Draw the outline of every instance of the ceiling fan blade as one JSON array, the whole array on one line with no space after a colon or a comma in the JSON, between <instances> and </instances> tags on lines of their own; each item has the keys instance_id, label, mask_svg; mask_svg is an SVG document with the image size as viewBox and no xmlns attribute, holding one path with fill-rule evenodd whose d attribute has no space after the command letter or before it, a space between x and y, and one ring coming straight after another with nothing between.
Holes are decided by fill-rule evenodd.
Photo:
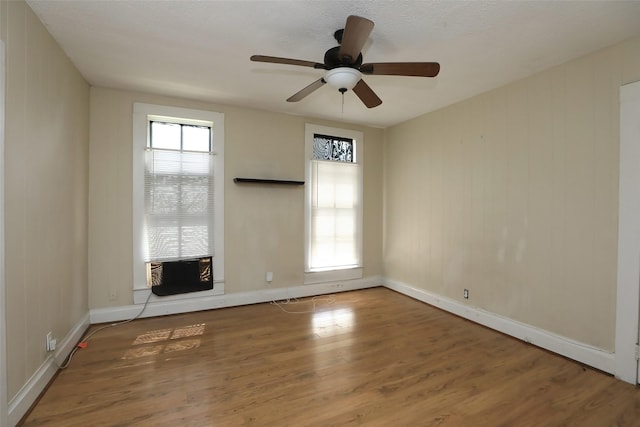
<instances>
[{"instance_id":1,"label":"ceiling fan blade","mask_svg":"<svg viewBox=\"0 0 640 427\"><path fill-rule=\"evenodd\" d=\"M301 100L316 90L323 86L326 82L324 78L320 78L293 95L286 100L289 102L296 102Z\"/></svg>"},{"instance_id":2,"label":"ceiling fan blade","mask_svg":"<svg viewBox=\"0 0 640 427\"><path fill-rule=\"evenodd\" d=\"M254 55L250 57L250 61L259 62L275 63L291 65L305 66L315 68L319 68L323 69L325 68L324 64L319 63L310 61L301 60L285 58L269 56L259 55Z\"/></svg>"},{"instance_id":3,"label":"ceiling fan blade","mask_svg":"<svg viewBox=\"0 0 640 427\"><path fill-rule=\"evenodd\" d=\"M374 23L368 19L353 15L349 15L347 19L342 37L342 39L338 55L339 61L346 61L350 64L354 63L357 59L374 26Z\"/></svg>"},{"instance_id":4,"label":"ceiling fan blade","mask_svg":"<svg viewBox=\"0 0 640 427\"><path fill-rule=\"evenodd\" d=\"M427 77L434 77L438 75L440 68L439 63L433 62L406 62L402 63L370 63L364 64L360 67L360 71L364 74L379 75L414 76Z\"/></svg>"},{"instance_id":5,"label":"ceiling fan blade","mask_svg":"<svg viewBox=\"0 0 640 427\"><path fill-rule=\"evenodd\" d=\"M367 107L370 108L376 107L382 103L382 101L370 87L361 79L356 85L353 89L354 92Z\"/></svg>"}]
</instances>

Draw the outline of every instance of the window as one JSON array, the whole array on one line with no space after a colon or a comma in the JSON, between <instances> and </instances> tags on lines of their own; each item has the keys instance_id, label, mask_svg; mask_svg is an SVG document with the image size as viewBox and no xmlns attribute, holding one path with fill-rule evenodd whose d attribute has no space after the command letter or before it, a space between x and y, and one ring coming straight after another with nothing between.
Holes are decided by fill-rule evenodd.
<instances>
[{"instance_id":1,"label":"window","mask_svg":"<svg viewBox=\"0 0 640 427\"><path fill-rule=\"evenodd\" d=\"M306 248L305 283L315 283L327 281L362 278L362 190L363 138L361 132L326 127L307 124L305 133L306 153Z\"/></svg>"},{"instance_id":2,"label":"window","mask_svg":"<svg viewBox=\"0 0 640 427\"><path fill-rule=\"evenodd\" d=\"M193 125L149 120L149 140L145 154L145 170L144 193L145 203L143 249L146 250L145 261L171 261L212 255L214 247L214 218L213 207L214 193L213 164L211 152L211 127L206 123Z\"/></svg>"},{"instance_id":3,"label":"window","mask_svg":"<svg viewBox=\"0 0 640 427\"><path fill-rule=\"evenodd\" d=\"M151 284L149 270L152 263L208 257L212 258L214 290L206 292L211 295L223 293L224 268L223 255L223 122L224 116L219 113L135 103L134 111L134 303L146 301Z\"/></svg>"}]
</instances>

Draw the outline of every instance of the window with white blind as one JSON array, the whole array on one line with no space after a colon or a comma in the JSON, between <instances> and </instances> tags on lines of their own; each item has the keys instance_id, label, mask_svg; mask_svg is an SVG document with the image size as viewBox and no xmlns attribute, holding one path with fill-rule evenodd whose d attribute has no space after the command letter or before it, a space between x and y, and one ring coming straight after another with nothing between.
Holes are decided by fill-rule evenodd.
<instances>
[{"instance_id":1,"label":"window with white blind","mask_svg":"<svg viewBox=\"0 0 640 427\"><path fill-rule=\"evenodd\" d=\"M144 236L145 261L172 261L213 255L214 247L214 171L211 150L211 125L205 122L198 125L149 120L149 141L145 153L145 171L144 194L145 201Z\"/></svg>"},{"instance_id":2,"label":"window with white blind","mask_svg":"<svg viewBox=\"0 0 640 427\"><path fill-rule=\"evenodd\" d=\"M223 255L223 159L224 117L221 113L136 103L134 109L134 297L136 303L146 300L150 286L148 266L160 262L187 260L211 256L214 290L199 293L218 294L223 293L224 268Z\"/></svg>"},{"instance_id":3,"label":"window with white blind","mask_svg":"<svg viewBox=\"0 0 640 427\"><path fill-rule=\"evenodd\" d=\"M307 124L305 133L306 155L306 250L305 283L317 283L327 281L362 278L362 225L363 137L361 132Z\"/></svg>"}]
</instances>

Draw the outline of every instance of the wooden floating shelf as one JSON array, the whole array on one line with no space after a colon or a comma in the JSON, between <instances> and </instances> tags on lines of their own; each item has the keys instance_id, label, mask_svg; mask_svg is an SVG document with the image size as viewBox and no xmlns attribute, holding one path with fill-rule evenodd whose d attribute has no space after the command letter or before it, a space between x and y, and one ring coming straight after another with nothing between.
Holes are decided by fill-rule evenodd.
<instances>
[{"instance_id":1,"label":"wooden floating shelf","mask_svg":"<svg viewBox=\"0 0 640 427\"><path fill-rule=\"evenodd\" d=\"M248 178L241 178L237 177L232 180L236 183L244 183L267 184L286 185L299 186L304 185L305 181L283 180L270 179Z\"/></svg>"}]
</instances>

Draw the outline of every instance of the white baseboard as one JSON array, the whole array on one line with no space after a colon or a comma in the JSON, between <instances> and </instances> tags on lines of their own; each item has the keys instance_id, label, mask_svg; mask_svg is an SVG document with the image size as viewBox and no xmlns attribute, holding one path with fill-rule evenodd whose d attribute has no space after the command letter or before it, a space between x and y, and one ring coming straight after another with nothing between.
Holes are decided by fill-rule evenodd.
<instances>
[{"instance_id":1,"label":"white baseboard","mask_svg":"<svg viewBox=\"0 0 640 427\"><path fill-rule=\"evenodd\" d=\"M63 340L58 343L57 350L48 357L14 397L8 402L8 417L9 425L16 425L27 412L40 395L45 389L59 368L55 364L61 365L74 348L90 325L89 320L89 312L82 317L82 318L64 338Z\"/></svg>"},{"instance_id":2,"label":"white baseboard","mask_svg":"<svg viewBox=\"0 0 640 427\"><path fill-rule=\"evenodd\" d=\"M385 279L385 287L444 310L451 313L532 344L608 373L614 374L615 362L615 355L611 353L530 325L477 308L469 306L458 301L435 294L425 290L419 289L395 280Z\"/></svg>"},{"instance_id":3,"label":"white baseboard","mask_svg":"<svg viewBox=\"0 0 640 427\"><path fill-rule=\"evenodd\" d=\"M297 298L383 286L383 279L379 275L367 278L298 286L228 294L176 300L159 297L150 300L146 308L140 317L150 317L214 309L259 303L290 298ZM125 306L94 309L90 310L90 320L92 324L118 321L130 319L138 315L144 304L136 304Z\"/></svg>"}]
</instances>

